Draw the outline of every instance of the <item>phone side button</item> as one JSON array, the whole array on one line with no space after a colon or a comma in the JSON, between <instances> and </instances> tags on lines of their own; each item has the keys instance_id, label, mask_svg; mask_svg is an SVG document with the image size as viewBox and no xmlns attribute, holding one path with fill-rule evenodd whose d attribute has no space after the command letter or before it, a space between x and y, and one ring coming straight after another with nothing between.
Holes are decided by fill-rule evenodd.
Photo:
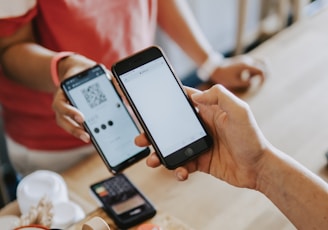
<instances>
[{"instance_id":1,"label":"phone side button","mask_svg":"<svg viewBox=\"0 0 328 230\"><path fill-rule=\"evenodd\" d=\"M194 154L194 150L191 148L187 148L184 152L185 156L189 157L193 155Z\"/></svg>"}]
</instances>

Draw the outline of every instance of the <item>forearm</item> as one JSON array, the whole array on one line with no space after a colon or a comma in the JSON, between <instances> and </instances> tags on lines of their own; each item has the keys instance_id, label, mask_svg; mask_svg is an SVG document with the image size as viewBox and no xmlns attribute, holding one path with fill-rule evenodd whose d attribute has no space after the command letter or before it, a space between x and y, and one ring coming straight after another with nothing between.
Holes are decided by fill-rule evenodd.
<instances>
[{"instance_id":1,"label":"forearm","mask_svg":"<svg viewBox=\"0 0 328 230\"><path fill-rule=\"evenodd\" d=\"M210 52L212 52L212 48L208 41L201 30L190 9L186 2L183 0L159 0L158 22L161 28L183 49L193 60L197 65L201 65L207 58Z\"/></svg>"},{"instance_id":2,"label":"forearm","mask_svg":"<svg viewBox=\"0 0 328 230\"><path fill-rule=\"evenodd\" d=\"M267 157L259 175L257 189L268 197L286 216L298 229L328 229L328 186L325 182L301 165L286 155L273 148L266 153Z\"/></svg>"},{"instance_id":3,"label":"forearm","mask_svg":"<svg viewBox=\"0 0 328 230\"><path fill-rule=\"evenodd\" d=\"M56 88L53 83L50 72L50 65L51 59L55 53L35 43L23 42L11 46L6 49L3 53L1 57L1 62L2 68L8 78L18 83L33 89L49 92L53 92Z\"/></svg>"}]
</instances>

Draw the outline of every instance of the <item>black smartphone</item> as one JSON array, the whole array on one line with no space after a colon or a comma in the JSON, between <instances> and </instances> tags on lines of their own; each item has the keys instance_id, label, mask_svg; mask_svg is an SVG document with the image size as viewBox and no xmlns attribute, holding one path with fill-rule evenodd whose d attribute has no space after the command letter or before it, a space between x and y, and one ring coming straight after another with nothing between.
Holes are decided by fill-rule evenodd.
<instances>
[{"instance_id":1,"label":"black smartphone","mask_svg":"<svg viewBox=\"0 0 328 230\"><path fill-rule=\"evenodd\" d=\"M180 81L175 75L173 70L167 59L159 47L152 46L116 63L112 67L112 71L144 129L163 164L169 169L173 169L181 165L205 151L209 149L212 143L211 138L193 105L184 91Z\"/></svg>"},{"instance_id":2,"label":"black smartphone","mask_svg":"<svg viewBox=\"0 0 328 230\"><path fill-rule=\"evenodd\" d=\"M90 186L91 191L106 213L112 218L115 223L119 228L126 229L134 226L152 217L157 213L154 207L150 202L136 187L125 175L120 173L115 175L115 176L96 183Z\"/></svg>"},{"instance_id":3,"label":"black smartphone","mask_svg":"<svg viewBox=\"0 0 328 230\"><path fill-rule=\"evenodd\" d=\"M141 148L135 145L134 139L140 132L123 101L113 84L104 68L100 65L96 65L65 80L61 84L62 88L71 104L80 110L84 114L85 118L84 126L87 132L90 134L91 140L104 162L111 172L116 173L122 170L141 159L147 156L150 152L150 148Z\"/></svg>"}]
</instances>

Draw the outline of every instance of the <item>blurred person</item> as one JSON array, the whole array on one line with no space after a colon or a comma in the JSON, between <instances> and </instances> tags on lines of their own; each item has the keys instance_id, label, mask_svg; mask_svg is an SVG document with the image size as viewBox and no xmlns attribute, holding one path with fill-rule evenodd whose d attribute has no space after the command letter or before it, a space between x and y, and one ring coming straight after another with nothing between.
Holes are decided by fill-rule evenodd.
<instances>
[{"instance_id":1,"label":"blurred person","mask_svg":"<svg viewBox=\"0 0 328 230\"><path fill-rule=\"evenodd\" d=\"M153 44L157 23L195 62L203 72L204 80L209 80L223 84L230 88L246 89L250 86L252 77L257 76L264 80L265 74L258 61L248 56L243 56L237 59L225 60L220 54L215 53L200 30L185 1L165 0L128 0L112 1L104 0L86 1L60 0L52 1L30 0L0 0L0 102L3 107L4 122L10 158L16 170L23 175L38 169L47 169L59 172L70 167L95 151L90 142L90 137L82 128L83 115L69 104L58 86L62 80L69 77L98 63L103 63L108 69L117 60L149 46ZM242 78L240 74L245 70L249 71L248 78ZM52 97L56 91L56 99ZM57 114L52 111L52 105ZM74 138L72 134L79 139Z\"/></svg>"}]
</instances>

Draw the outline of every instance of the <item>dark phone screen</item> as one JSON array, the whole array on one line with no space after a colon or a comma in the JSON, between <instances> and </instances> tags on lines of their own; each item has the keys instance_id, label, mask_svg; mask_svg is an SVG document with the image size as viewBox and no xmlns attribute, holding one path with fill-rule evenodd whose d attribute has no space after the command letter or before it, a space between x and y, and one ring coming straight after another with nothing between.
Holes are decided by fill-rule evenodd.
<instances>
[{"instance_id":1,"label":"dark phone screen","mask_svg":"<svg viewBox=\"0 0 328 230\"><path fill-rule=\"evenodd\" d=\"M77 76L66 80L63 85L62 85L73 105L77 107L85 116L85 123L90 134L101 152L101 153L111 167L115 167L119 165L141 152L147 150L147 148L140 148L134 144L134 138L140 133L138 129L112 84L104 71L99 65L94 68L84 72Z\"/></svg>"}]
</instances>

